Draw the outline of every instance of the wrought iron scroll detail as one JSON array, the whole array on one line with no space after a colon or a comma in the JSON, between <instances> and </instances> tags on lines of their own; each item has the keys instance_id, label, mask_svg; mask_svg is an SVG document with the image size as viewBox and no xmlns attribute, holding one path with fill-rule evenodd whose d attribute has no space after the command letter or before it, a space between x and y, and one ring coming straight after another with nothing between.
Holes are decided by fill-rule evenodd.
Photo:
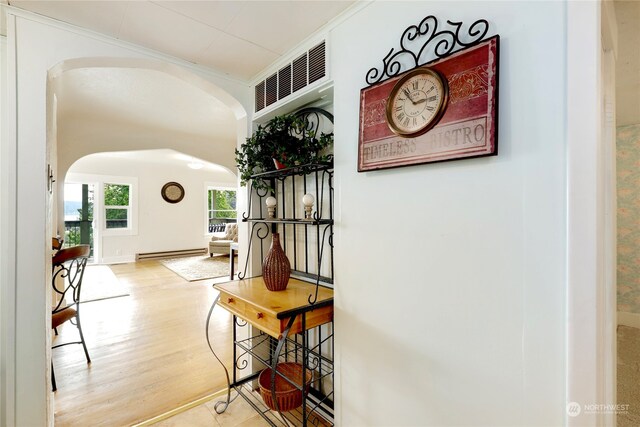
<instances>
[{"instance_id":1,"label":"wrought iron scroll detail","mask_svg":"<svg viewBox=\"0 0 640 427\"><path fill-rule=\"evenodd\" d=\"M373 85L386 79L394 77L405 71L425 64L434 59L444 58L461 49L470 47L482 42L488 32L489 25L487 20L481 19L474 22L465 33L461 33L463 22L446 21L453 29L443 29L438 32L438 20L434 15L428 15L417 25L409 26L403 33L400 39L400 48L392 48L384 58L382 68L373 67L366 73L366 81L368 85ZM430 49L433 49L433 56L428 56ZM408 64L407 68L403 70L403 64Z\"/></svg>"},{"instance_id":2,"label":"wrought iron scroll detail","mask_svg":"<svg viewBox=\"0 0 640 427\"><path fill-rule=\"evenodd\" d=\"M334 119L333 115L327 111L316 107L309 107L300 110L295 113L296 116L303 120L304 126L302 130L299 134L303 133L307 136L315 137L319 132L320 128L327 127L326 121L330 122L331 128L333 127Z\"/></svg>"}]
</instances>

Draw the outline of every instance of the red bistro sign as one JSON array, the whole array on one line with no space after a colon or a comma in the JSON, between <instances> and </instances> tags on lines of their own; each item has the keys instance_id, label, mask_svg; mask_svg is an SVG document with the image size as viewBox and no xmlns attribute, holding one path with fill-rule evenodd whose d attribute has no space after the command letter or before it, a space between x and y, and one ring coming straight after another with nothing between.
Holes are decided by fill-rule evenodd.
<instances>
[{"instance_id":1,"label":"red bistro sign","mask_svg":"<svg viewBox=\"0 0 640 427\"><path fill-rule=\"evenodd\" d=\"M386 101L393 87L403 74L361 90L360 101L360 123L358 153L358 172L466 158L497 155L498 64L499 36L494 36L484 42L423 66L437 70L447 79L449 90L449 100L444 115L436 126L422 135L407 138L396 135L388 127L386 116Z\"/></svg>"}]
</instances>

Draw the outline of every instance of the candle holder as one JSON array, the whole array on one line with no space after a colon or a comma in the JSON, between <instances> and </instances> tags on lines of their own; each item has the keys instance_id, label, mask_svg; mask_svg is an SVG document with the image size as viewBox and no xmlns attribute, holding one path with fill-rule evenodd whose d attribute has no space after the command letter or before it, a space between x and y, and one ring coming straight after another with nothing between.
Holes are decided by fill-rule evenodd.
<instances>
[{"instance_id":1,"label":"candle holder","mask_svg":"<svg viewBox=\"0 0 640 427\"><path fill-rule=\"evenodd\" d=\"M277 202L276 198L272 196L269 196L265 201L265 203L267 207L268 217L271 218L275 218L275 214Z\"/></svg>"},{"instance_id":2,"label":"candle holder","mask_svg":"<svg viewBox=\"0 0 640 427\"><path fill-rule=\"evenodd\" d=\"M302 200L304 205L305 215L305 220L313 220L312 212L313 206L315 200L312 194L305 194Z\"/></svg>"}]
</instances>

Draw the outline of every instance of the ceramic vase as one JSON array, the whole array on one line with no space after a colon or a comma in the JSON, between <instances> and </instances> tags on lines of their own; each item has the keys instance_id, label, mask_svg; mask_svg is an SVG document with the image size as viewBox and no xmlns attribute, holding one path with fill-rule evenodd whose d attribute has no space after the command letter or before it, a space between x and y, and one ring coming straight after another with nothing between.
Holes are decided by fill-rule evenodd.
<instances>
[{"instance_id":1,"label":"ceramic vase","mask_svg":"<svg viewBox=\"0 0 640 427\"><path fill-rule=\"evenodd\" d=\"M289 280L291 270L289 261L280 244L279 233L272 233L272 244L263 261L262 270L263 268L263 279L268 290L273 291L278 291L285 290Z\"/></svg>"}]
</instances>

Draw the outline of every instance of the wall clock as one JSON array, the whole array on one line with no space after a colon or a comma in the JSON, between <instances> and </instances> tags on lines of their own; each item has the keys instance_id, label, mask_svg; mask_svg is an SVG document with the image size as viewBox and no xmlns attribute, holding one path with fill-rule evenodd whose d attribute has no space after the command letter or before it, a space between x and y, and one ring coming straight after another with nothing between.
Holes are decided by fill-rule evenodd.
<instances>
[{"instance_id":1,"label":"wall clock","mask_svg":"<svg viewBox=\"0 0 640 427\"><path fill-rule=\"evenodd\" d=\"M499 36L494 36L488 39L407 71L398 73L362 89L360 95L360 114L358 152L358 171L362 172L428 163L497 155L498 105ZM427 93L433 84L434 89Z\"/></svg>"},{"instance_id":2,"label":"wall clock","mask_svg":"<svg viewBox=\"0 0 640 427\"><path fill-rule=\"evenodd\" d=\"M415 69L405 74L395 85L391 91L387 100L386 107L387 123L391 131L400 136L409 137L421 135L436 125L444 113L448 99L448 81L435 70L424 67Z\"/></svg>"},{"instance_id":3,"label":"wall clock","mask_svg":"<svg viewBox=\"0 0 640 427\"><path fill-rule=\"evenodd\" d=\"M180 202L184 197L185 191L181 184L174 182L168 182L162 187L161 194L163 198L166 202L174 204Z\"/></svg>"}]
</instances>

